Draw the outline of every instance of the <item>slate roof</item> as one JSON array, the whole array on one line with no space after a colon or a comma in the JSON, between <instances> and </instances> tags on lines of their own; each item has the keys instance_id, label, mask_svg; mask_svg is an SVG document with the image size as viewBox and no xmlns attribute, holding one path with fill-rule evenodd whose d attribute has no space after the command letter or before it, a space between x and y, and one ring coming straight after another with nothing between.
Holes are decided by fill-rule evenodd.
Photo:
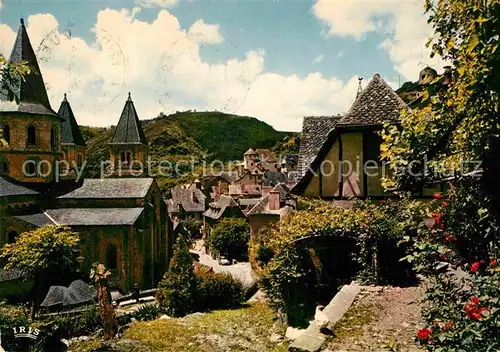
<instances>
[{"instance_id":1,"label":"slate roof","mask_svg":"<svg viewBox=\"0 0 500 352\"><path fill-rule=\"evenodd\" d=\"M243 154L246 155L256 155L257 153L251 148L250 148Z\"/></svg>"},{"instance_id":2,"label":"slate roof","mask_svg":"<svg viewBox=\"0 0 500 352\"><path fill-rule=\"evenodd\" d=\"M401 110L407 106L404 102L390 86L381 78L379 74L375 74L373 78L365 88L358 96L352 105L349 111L342 119L338 125L377 125L386 122L399 122Z\"/></svg>"},{"instance_id":3,"label":"slate roof","mask_svg":"<svg viewBox=\"0 0 500 352\"><path fill-rule=\"evenodd\" d=\"M195 188L189 188L175 187L171 189L171 195L172 197L170 205L170 212L180 212L180 205L187 212L201 212L205 211L206 207L206 197L204 193L200 190Z\"/></svg>"},{"instance_id":4,"label":"slate roof","mask_svg":"<svg viewBox=\"0 0 500 352\"><path fill-rule=\"evenodd\" d=\"M304 175L310 165L316 156L324 142L326 141L328 134L337 124L342 118L342 116L339 115L335 116L319 116L317 117L311 116L303 118L302 134L301 135L299 155L298 166L298 173L300 176Z\"/></svg>"},{"instance_id":5,"label":"slate roof","mask_svg":"<svg viewBox=\"0 0 500 352\"><path fill-rule=\"evenodd\" d=\"M279 215L281 210L270 210L268 206L269 200L269 193L261 198L259 202L247 213L247 216L255 215L260 214L266 214ZM285 184L279 184L272 189L279 192L280 204L285 202L285 200L290 199L295 199L297 196L292 195L290 190Z\"/></svg>"},{"instance_id":6,"label":"slate roof","mask_svg":"<svg viewBox=\"0 0 500 352\"><path fill-rule=\"evenodd\" d=\"M280 172L265 171L263 177L262 186L271 186L273 187L279 184L287 181L287 177L284 173Z\"/></svg>"},{"instance_id":7,"label":"slate roof","mask_svg":"<svg viewBox=\"0 0 500 352\"><path fill-rule=\"evenodd\" d=\"M41 213L29 215L17 216L17 218L37 226L44 226L50 224L58 224L72 226L102 226L133 225L142 213L145 208L66 208L64 209L51 209L45 210L45 219L48 221L44 223L42 221L44 218Z\"/></svg>"},{"instance_id":8,"label":"slate roof","mask_svg":"<svg viewBox=\"0 0 500 352\"><path fill-rule=\"evenodd\" d=\"M67 99L66 94L64 94L64 98L62 102L58 111L58 115L63 119L62 126L61 134L62 136L61 143L68 144L74 144L80 146L86 146L86 144L74 115L71 107Z\"/></svg>"},{"instance_id":9,"label":"slate roof","mask_svg":"<svg viewBox=\"0 0 500 352\"><path fill-rule=\"evenodd\" d=\"M19 77L15 78L15 82L10 87L19 103L16 111L26 113L51 115L58 116L51 108L43 79L36 57L35 53L30 42L24 23L22 18L17 35L10 57L10 61L14 63L25 61L30 68L31 72L22 79ZM5 92L1 92L1 100L9 100Z\"/></svg>"},{"instance_id":10,"label":"slate roof","mask_svg":"<svg viewBox=\"0 0 500 352\"><path fill-rule=\"evenodd\" d=\"M143 144L147 145L148 143L140 122L133 102L129 92L129 95L113 135L110 141L110 144Z\"/></svg>"},{"instance_id":11,"label":"slate roof","mask_svg":"<svg viewBox=\"0 0 500 352\"><path fill-rule=\"evenodd\" d=\"M81 187L57 198L68 199L109 199L132 198L144 198L154 182L154 178L107 178L103 179L85 179Z\"/></svg>"},{"instance_id":12,"label":"slate roof","mask_svg":"<svg viewBox=\"0 0 500 352\"><path fill-rule=\"evenodd\" d=\"M0 176L0 197L14 196L35 195L40 194L37 192L29 189L12 183Z\"/></svg>"},{"instance_id":13,"label":"slate roof","mask_svg":"<svg viewBox=\"0 0 500 352\"><path fill-rule=\"evenodd\" d=\"M219 199L217 201L210 204L209 207L203 214L205 216L216 220L221 218L227 208L236 207L240 208L239 207L235 200L230 196L225 195L221 195Z\"/></svg>"}]
</instances>

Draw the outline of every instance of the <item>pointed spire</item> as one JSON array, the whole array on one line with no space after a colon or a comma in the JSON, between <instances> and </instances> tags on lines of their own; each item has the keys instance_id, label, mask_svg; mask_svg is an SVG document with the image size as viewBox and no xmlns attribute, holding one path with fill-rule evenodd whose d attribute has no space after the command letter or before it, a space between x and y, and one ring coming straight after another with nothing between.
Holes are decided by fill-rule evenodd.
<instances>
[{"instance_id":1,"label":"pointed spire","mask_svg":"<svg viewBox=\"0 0 500 352\"><path fill-rule=\"evenodd\" d=\"M16 83L11 87L17 100L19 101L18 111L29 113L57 115L51 108L42 75L37 61L36 56L31 44L24 24L24 20L21 18L18 32L10 57L10 61L14 63L26 62L31 72L22 79L20 77L16 78Z\"/></svg>"},{"instance_id":2,"label":"pointed spire","mask_svg":"<svg viewBox=\"0 0 500 352\"><path fill-rule=\"evenodd\" d=\"M59 109L58 114L63 120L61 130L61 143L66 144L74 144L80 146L86 146L86 144L74 115L71 107L67 99L66 93Z\"/></svg>"},{"instance_id":3,"label":"pointed spire","mask_svg":"<svg viewBox=\"0 0 500 352\"><path fill-rule=\"evenodd\" d=\"M112 138L110 142L112 144L148 144L147 140L142 128L133 102L129 92L128 98L126 102L120 118L116 127Z\"/></svg>"},{"instance_id":4,"label":"pointed spire","mask_svg":"<svg viewBox=\"0 0 500 352\"><path fill-rule=\"evenodd\" d=\"M359 95L362 91L362 85L361 83L363 79L363 77L358 77L358 88L356 96L357 99Z\"/></svg>"}]
</instances>

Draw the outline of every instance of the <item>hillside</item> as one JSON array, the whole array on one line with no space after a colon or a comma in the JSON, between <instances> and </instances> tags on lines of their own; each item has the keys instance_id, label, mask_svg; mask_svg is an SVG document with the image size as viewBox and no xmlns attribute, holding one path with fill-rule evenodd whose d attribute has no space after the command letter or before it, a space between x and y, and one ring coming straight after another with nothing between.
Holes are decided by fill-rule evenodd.
<instances>
[{"instance_id":1,"label":"hillside","mask_svg":"<svg viewBox=\"0 0 500 352\"><path fill-rule=\"evenodd\" d=\"M167 161L173 164L181 162L185 165L181 170L186 170L187 163L193 160L197 162L219 160L226 162L233 160L241 160L243 153L250 148L271 148L287 139L290 133L277 131L267 124L255 118L226 114L218 112L178 112L169 116L163 115L156 118L142 121L142 125L150 145L150 157L153 162ZM82 131L87 141L88 153L86 173L86 177L98 177L100 173L100 162L109 159L107 143L110 139L115 126L107 128L96 128L83 126ZM195 178L192 174L181 177L160 177L158 180L163 191L167 191L176 184L187 182Z\"/></svg>"}]
</instances>

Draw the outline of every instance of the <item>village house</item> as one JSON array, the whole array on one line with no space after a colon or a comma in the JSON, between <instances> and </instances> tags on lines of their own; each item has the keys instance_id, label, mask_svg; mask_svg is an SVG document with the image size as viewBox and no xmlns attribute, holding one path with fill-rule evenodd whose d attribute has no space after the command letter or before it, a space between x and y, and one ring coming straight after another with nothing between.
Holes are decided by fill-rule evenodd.
<instances>
[{"instance_id":1,"label":"village house","mask_svg":"<svg viewBox=\"0 0 500 352\"><path fill-rule=\"evenodd\" d=\"M13 87L18 103L11 102L3 94L0 121L3 141L0 145L0 246L15 241L16 237L23 232L47 225L67 225L80 234L82 246L81 250L86 271L94 261L104 263L112 272L111 281L113 285L126 293L136 283L142 288L153 288L167 269L171 245L171 224L168 218L166 206L156 182L153 178L142 177L88 179L75 183L75 167L83 164L86 157L86 145L69 102L65 94L58 113L51 109L41 72L22 19L10 59L13 63L24 61L34 69ZM148 144L132 100L130 93L109 144L111 159L111 176L132 176L136 174L135 163L147 160ZM64 161L72 171L65 180L58 179L58 161Z\"/></svg>"},{"instance_id":2,"label":"village house","mask_svg":"<svg viewBox=\"0 0 500 352\"><path fill-rule=\"evenodd\" d=\"M261 198L259 200L257 204L246 214L249 220L251 236L253 236L264 226L269 227L276 224L284 217L288 214L296 210L297 203L296 196L292 194L289 188L284 184L279 183L271 191Z\"/></svg>"},{"instance_id":3,"label":"village house","mask_svg":"<svg viewBox=\"0 0 500 352\"><path fill-rule=\"evenodd\" d=\"M293 189L294 194L333 200L346 200L357 198L381 199L391 195L384 191L381 180L387 171L380 157L381 138L379 134L385 122L399 123L401 110L408 106L377 73L364 90L359 90L357 96L348 113L343 116L319 117L305 117L303 121L303 128L300 147L298 171L300 179ZM420 197L430 197L434 193L441 190L441 185L436 185L422 190Z\"/></svg>"}]
</instances>

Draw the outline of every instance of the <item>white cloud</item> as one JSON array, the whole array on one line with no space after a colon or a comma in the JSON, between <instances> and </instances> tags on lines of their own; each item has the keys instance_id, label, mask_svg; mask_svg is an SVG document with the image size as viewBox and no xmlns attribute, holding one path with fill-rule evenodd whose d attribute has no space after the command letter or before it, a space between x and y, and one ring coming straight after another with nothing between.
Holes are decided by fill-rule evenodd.
<instances>
[{"instance_id":1,"label":"white cloud","mask_svg":"<svg viewBox=\"0 0 500 352\"><path fill-rule=\"evenodd\" d=\"M338 0L334 2L327 0L317 0L313 7L313 13L327 26L327 35L334 36L350 37L362 41L368 32L378 32L388 37L379 47L387 52L397 71L408 80L417 80L418 72L426 65L434 66L439 70L445 64L438 58L429 58L430 50L424 47L428 37L432 35L432 27L427 22L424 13L423 0L404 1L396 0Z\"/></svg>"},{"instance_id":2,"label":"white cloud","mask_svg":"<svg viewBox=\"0 0 500 352\"><path fill-rule=\"evenodd\" d=\"M175 6L178 2L178 0L135 0L134 3L139 6L147 8L152 8L156 7L163 8L170 8Z\"/></svg>"},{"instance_id":3,"label":"white cloud","mask_svg":"<svg viewBox=\"0 0 500 352\"><path fill-rule=\"evenodd\" d=\"M214 43L218 40L218 27L199 20L197 27L186 30L181 27L177 18L162 8L154 20L147 22L135 18L136 11L107 9L99 12L94 27L95 39L90 42L71 35L70 28L63 28L51 14L41 14L30 16L27 21L27 29L38 57L53 109L57 110L64 93L68 93L68 97L79 123L86 125L107 126L117 122L127 96L130 91L140 118L152 118L161 112L168 113L190 109L203 110L216 110L256 117L281 130L300 130L303 115L329 115L347 111L354 99L357 87L357 78L353 77L347 83L332 77L325 77L318 73L310 73L306 77L288 76L264 72L265 53L261 50L250 50L243 59L231 59L215 64L209 64L201 59L199 37L193 36L191 32L198 28L207 29L209 42ZM15 32L6 25L0 25L2 45L2 51L9 54L15 37Z\"/></svg>"},{"instance_id":4,"label":"white cloud","mask_svg":"<svg viewBox=\"0 0 500 352\"><path fill-rule=\"evenodd\" d=\"M224 39L220 33L218 28L220 28L218 24L207 24L201 19L196 20L188 30L189 37L190 35L197 43L204 44L218 44L222 43Z\"/></svg>"},{"instance_id":5,"label":"white cloud","mask_svg":"<svg viewBox=\"0 0 500 352\"><path fill-rule=\"evenodd\" d=\"M312 60L312 64L317 64L323 62L324 58L325 58L324 54L321 54Z\"/></svg>"}]
</instances>

